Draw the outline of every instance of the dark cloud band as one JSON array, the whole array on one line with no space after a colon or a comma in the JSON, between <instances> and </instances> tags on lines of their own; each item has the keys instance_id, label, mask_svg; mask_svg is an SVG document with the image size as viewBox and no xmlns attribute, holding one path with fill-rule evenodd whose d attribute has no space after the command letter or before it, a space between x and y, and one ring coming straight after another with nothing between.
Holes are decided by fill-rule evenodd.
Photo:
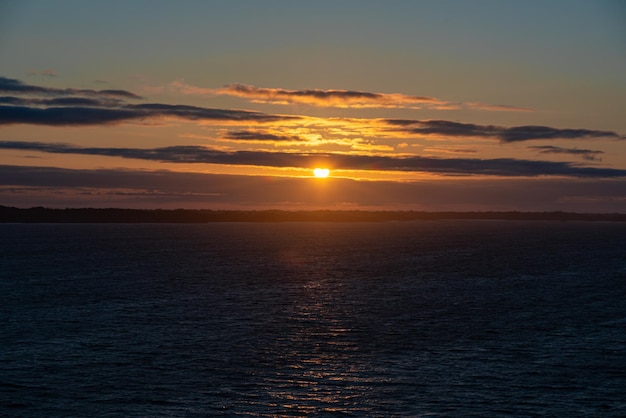
<instances>
[{"instance_id":1,"label":"dark cloud band","mask_svg":"<svg viewBox=\"0 0 626 418\"><path fill-rule=\"evenodd\" d=\"M223 138L232 140L241 141L269 141L273 142L294 141L303 141L304 139L297 136L282 135L278 135L263 131L247 130L237 130L228 132Z\"/></svg>"},{"instance_id":2,"label":"dark cloud band","mask_svg":"<svg viewBox=\"0 0 626 418\"><path fill-rule=\"evenodd\" d=\"M109 89L105 90L75 89L71 88L63 89L45 87L27 84L19 80L4 77L0 77L0 93L8 94L27 95L52 96L82 96L108 98L129 99L140 99L141 97L124 90L117 90Z\"/></svg>"},{"instance_id":3,"label":"dark cloud band","mask_svg":"<svg viewBox=\"0 0 626 418\"><path fill-rule=\"evenodd\" d=\"M624 139L624 137L612 131L581 129L561 129L545 126L538 126L530 125L526 126L506 127L490 125L481 125L440 120L424 120L386 119L383 121L392 126L396 126L399 131L417 135L434 135L452 137L479 137L496 138L506 143L544 139L586 139L597 138Z\"/></svg>"},{"instance_id":4,"label":"dark cloud band","mask_svg":"<svg viewBox=\"0 0 626 418\"><path fill-rule=\"evenodd\" d=\"M571 163L513 159L509 158L487 159L453 158L448 159L417 156L405 157L336 154L328 153L295 153L244 151L227 152L199 146L175 146L149 149L129 148L86 148L63 144L54 144L35 142L1 141L0 149L9 149L64 154L95 155L138 159L176 163L206 163L215 164L310 168L322 165L333 169L356 170L371 170L437 173L447 175L529 176L559 176L600 178L626 177L626 170L579 166Z\"/></svg>"},{"instance_id":5,"label":"dark cloud band","mask_svg":"<svg viewBox=\"0 0 626 418\"><path fill-rule=\"evenodd\" d=\"M233 121L268 122L281 120L296 119L297 117L273 115L250 111L205 108L190 106L155 104L142 104L138 105L128 105L111 108L84 106L51 107L45 108L22 106L0 106L0 125L17 124L27 124L57 126L75 126L108 124L134 120L171 117L187 120L210 120Z\"/></svg>"}]
</instances>

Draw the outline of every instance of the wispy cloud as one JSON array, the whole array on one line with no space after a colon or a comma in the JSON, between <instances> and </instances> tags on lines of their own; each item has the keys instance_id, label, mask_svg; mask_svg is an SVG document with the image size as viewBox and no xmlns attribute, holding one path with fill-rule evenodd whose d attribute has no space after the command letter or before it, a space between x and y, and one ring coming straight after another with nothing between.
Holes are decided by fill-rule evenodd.
<instances>
[{"instance_id":1,"label":"wispy cloud","mask_svg":"<svg viewBox=\"0 0 626 418\"><path fill-rule=\"evenodd\" d=\"M53 77L57 77L57 74L55 70L50 68L48 69L40 70L36 71L32 71L27 74L30 76L36 76Z\"/></svg>"},{"instance_id":2,"label":"wispy cloud","mask_svg":"<svg viewBox=\"0 0 626 418\"><path fill-rule=\"evenodd\" d=\"M320 107L353 108L398 108L451 110L464 108L478 110L501 111L524 111L529 112L534 110L527 108L504 105L489 105L476 102L468 103L451 102L428 96L418 96L399 93L381 93L350 90L320 89L310 89L298 90L275 88L266 88L237 83L228 85L219 89L206 89L190 86L178 81L173 87L183 94L216 94L234 96L258 103L279 104L283 105L292 104L301 104Z\"/></svg>"},{"instance_id":3,"label":"wispy cloud","mask_svg":"<svg viewBox=\"0 0 626 418\"><path fill-rule=\"evenodd\" d=\"M431 106L443 105L447 103L434 98L425 96L413 96L396 93L376 93L347 90L325 90L317 89L293 90L274 88L264 88L241 84L231 84L214 91L218 94L241 97L254 102L277 104L304 104L323 107L358 108L393 108Z\"/></svg>"},{"instance_id":4,"label":"wispy cloud","mask_svg":"<svg viewBox=\"0 0 626 418\"><path fill-rule=\"evenodd\" d=\"M573 148L564 148L555 146L547 145L541 146L530 146L526 148L532 149L537 151L541 154L566 154L580 156L583 160L592 161L601 161L600 155L605 153L603 152L604 151Z\"/></svg>"},{"instance_id":5,"label":"wispy cloud","mask_svg":"<svg viewBox=\"0 0 626 418\"><path fill-rule=\"evenodd\" d=\"M81 89L68 88L64 89L46 87L23 83L22 81L4 77L0 77L0 93L8 94L29 95L52 96L79 96L96 97L126 99L140 99L141 97L124 90L117 90L109 89L103 90Z\"/></svg>"},{"instance_id":6,"label":"wispy cloud","mask_svg":"<svg viewBox=\"0 0 626 418\"><path fill-rule=\"evenodd\" d=\"M439 146L435 147L430 147L424 148L424 152L431 152L447 154L474 154L478 152L478 151L474 149L460 148L454 147Z\"/></svg>"},{"instance_id":7,"label":"wispy cloud","mask_svg":"<svg viewBox=\"0 0 626 418\"><path fill-rule=\"evenodd\" d=\"M322 153L295 153L252 151L241 151L227 152L202 146L174 146L148 149L130 148L87 148L64 144L55 144L36 142L0 141L0 149L12 149L64 154L98 155L176 163L202 163L240 165L251 165L273 167L289 167L310 168L321 165L334 169L355 170L373 170L435 173L449 175L527 176L540 176L545 175L579 177L626 177L626 170L578 166L570 163L501 158L495 159L441 158L414 156L407 157Z\"/></svg>"},{"instance_id":8,"label":"wispy cloud","mask_svg":"<svg viewBox=\"0 0 626 418\"><path fill-rule=\"evenodd\" d=\"M486 104L478 102L469 102L461 104L461 107L469 109L478 110L488 111L507 112L534 112L535 110L531 108L507 105L495 104Z\"/></svg>"},{"instance_id":9,"label":"wispy cloud","mask_svg":"<svg viewBox=\"0 0 626 418\"><path fill-rule=\"evenodd\" d=\"M217 89L200 87L188 84L182 80L176 80L164 86L163 90L174 93L186 95L211 95L220 94Z\"/></svg>"}]
</instances>

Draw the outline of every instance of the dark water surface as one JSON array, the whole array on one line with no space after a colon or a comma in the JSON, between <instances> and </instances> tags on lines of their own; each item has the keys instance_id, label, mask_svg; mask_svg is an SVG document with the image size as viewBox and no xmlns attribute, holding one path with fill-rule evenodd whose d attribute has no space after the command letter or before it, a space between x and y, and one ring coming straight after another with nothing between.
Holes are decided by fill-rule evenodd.
<instances>
[{"instance_id":1,"label":"dark water surface","mask_svg":"<svg viewBox=\"0 0 626 418\"><path fill-rule=\"evenodd\" d=\"M610 223L471 221L395 223L269 223L182 225L3 224L0 234L0 415L13 416L407 416L592 416L611 417L626 416L626 224Z\"/></svg>"}]
</instances>

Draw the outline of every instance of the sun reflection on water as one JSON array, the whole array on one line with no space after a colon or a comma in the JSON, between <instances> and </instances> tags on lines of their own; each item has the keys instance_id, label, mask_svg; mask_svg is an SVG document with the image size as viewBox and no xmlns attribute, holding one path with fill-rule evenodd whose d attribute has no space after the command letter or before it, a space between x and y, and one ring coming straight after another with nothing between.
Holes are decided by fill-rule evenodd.
<instances>
[{"instance_id":1,"label":"sun reflection on water","mask_svg":"<svg viewBox=\"0 0 626 418\"><path fill-rule=\"evenodd\" d=\"M342 303L344 289L340 280L332 279L338 275L336 270L340 263L333 252L313 253L305 249L291 248L284 256L284 265L290 277L303 277L289 284L290 302L285 313L290 334L281 336L271 353L279 360L277 375L265 382L265 389L274 401L278 409L290 413L304 414L319 413L335 414L360 412L364 414L368 412L367 402L363 400L364 376L368 374L367 360L359 354L358 340L348 320L351 316L349 304ZM321 233L317 238L324 239Z\"/></svg>"}]
</instances>

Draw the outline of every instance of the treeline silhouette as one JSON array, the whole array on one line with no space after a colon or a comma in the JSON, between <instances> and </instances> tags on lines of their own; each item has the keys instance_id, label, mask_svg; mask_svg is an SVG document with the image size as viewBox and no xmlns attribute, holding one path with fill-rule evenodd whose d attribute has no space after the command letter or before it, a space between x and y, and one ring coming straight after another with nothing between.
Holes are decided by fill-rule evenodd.
<instances>
[{"instance_id":1,"label":"treeline silhouette","mask_svg":"<svg viewBox=\"0 0 626 418\"><path fill-rule=\"evenodd\" d=\"M5 223L197 223L220 222L371 222L427 220L498 220L603 221L626 222L626 214L618 213L605 214L557 212L443 212L332 210L291 211L281 210L201 210L181 209L169 210L157 209L79 208L56 209L40 207L28 208L20 208L0 206L0 222Z\"/></svg>"}]
</instances>

